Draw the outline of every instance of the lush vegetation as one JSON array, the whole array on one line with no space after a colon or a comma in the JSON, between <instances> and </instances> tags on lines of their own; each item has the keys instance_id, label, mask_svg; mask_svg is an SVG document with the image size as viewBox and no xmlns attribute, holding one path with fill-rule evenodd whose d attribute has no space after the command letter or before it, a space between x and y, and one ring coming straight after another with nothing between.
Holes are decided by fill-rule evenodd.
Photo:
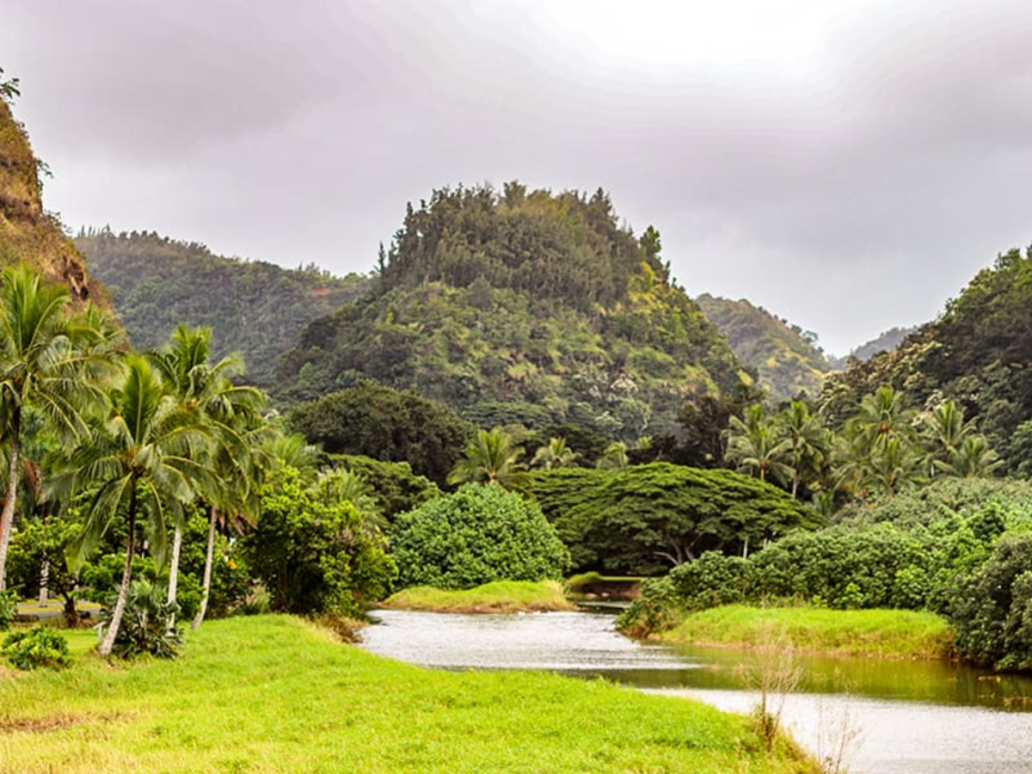
<instances>
[{"instance_id":1,"label":"lush vegetation","mask_svg":"<svg viewBox=\"0 0 1032 774\"><path fill-rule=\"evenodd\" d=\"M384 602L384 607L412 610L423 610L441 612L481 613L504 613L542 611L571 610L577 607L566 599L562 584L556 581L495 581L469 589L459 590L444 590L426 586L411 587L395 593Z\"/></svg>"},{"instance_id":2,"label":"lush vegetation","mask_svg":"<svg viewBox=\"0 0 1032 774\"><path fill-rule=\"evenodd\" d=\"M815 533L796 532L746 559L709 552L693 563L678 566L665 577L644 582L642 598L634 602L621 621L624 626L641 634L675 627L687 613L727 604L800 604L846 610L885 609L927 611L944 616L955 628L957 652L971 659L1002 668L1028 668L1032 634L1026 622L1032 574L1029 528L1032 522L1028 483L996 484L985 481L946 480L842 511L837 524Z\"/></svg>"},{"instance_id":3,"label":"lush vegetation","mask_svg":"<svg viewBox=\"0 0 1032 774\"><path fill-rule=\"evenodd\" d=\"M798 529L813 529L822 522L817 515L769 484L726 470L701 470L661 462L618 470L576 468L534 471L530 477L530 490L570 550L575 571L595 570L626 575L647 575L666 571L673 565L689 563L710 549L740 554L762 547L764 543Z\"/></svg>"},{"instance_id":4,"label":"lush vegetation","mask_svg":"<svg viewBox=\"0 0 1032 774\"><path fill-rule=\"evenodd\" d=\"M399 567L399 585L404 586L431 586L443 589L468 589L496 580L536 581L561 578L569 563L569 554L536 504L494 485L467 484L452 494L431 501L413 511L398 517L391 532L392 554Z\"/></svg>"},{"instance_id":5,"label":"lush vegetation","mask_svg":"<svg viewBox=\"0 0 1032 774\"><path fill-rule=\"evenodd\" d=\"M689 614L673 628L660 635L664 640L743 647L763 647L769 643L772 632L797 649L839 655L902 658L941 659L952 655L953 634L944 618L928 612L883 609L839 611L808 607L780 607L760 608L741 605L726 605Z\"/></svg>"},{"instance_id":6,"label":"lush vegetation","mask_svg":"<svg viewBox=\"0 0 1032 774\"><path fill-rule=\"evenodd\" d=\"M284 358L276 391L281 399L311 399L371 379L442 402L484 428L514 424L566 439L580 452L562 425L571 425L631 444L642 437L680 431L679 415L687 399L732 394L740 378L740 365L725 341L682 290L673 284L660 257L659 235L650 228L638 239L619 225L607 195L532 191L512 182L500 194L488 188L437 191L417 209L411 207L389 250L382 253L377 292L307 326L296 348Z\"/></svg>"},{"instance_id":7,"label":"lush vegetation","mask_svg":"<svg viewBox=\"0 0 1032 774\"><path fill-rule=\"evenodd\" d=\"M716 325L743 364L756 372L759 385L772 402L786 401L804 394L814 396L821 390L825 374L830 370L829 363L818 346L816 334L806 331L779 318L743 299L736 301L704 294L694 299L708 319Z\"/></svg>"},{"instance_id":8,"label":"lush vegetation","mask_svg":"<svg viewBox=\"0 0 1032 774\"><path fill-rule=\"evenodd\" d=\"M176 662L148 660L117 671L88 656L80 656L71 671L38 673L0 682L0 723L5 731L4 766L21 771L219 771L257 769L264 771L469 772L498 771L603 772L652 771L721 773L746 767L758 772L797 772L817 770L781 739L769 754L751 719L727 715L695 701L646 695L601 682L588 682L539 673L430 671L390 661L338 643L327 632L290 617L257 617L213 622L189 638L182 658ZM318 690L313 690L312 675L319 675ZM607 722L584 722L602 716Z\"/></svg>"},{"instance_id":9,"label":"lush vegetation","mask_svg":"<svg viewBox=\"0 0 1032 774\"><path fill-rule=\"evenodd\" d=\"M290 270L262 261L246 261L213 255L204 245L173 240L151 232L113 233L108 229L80 231L74 243L88 258L93 272L105 285L134 345L142 349L156 348L166 340L180 323L211 328L217 345L213 355L218 358L238 352L248 362L248 380L263 386L271 383L279 357L295 344L298 334L308 323L363 295L370 287L372 281L358 275L336 278L312 266Z\"/></svg>"}]
</instances>

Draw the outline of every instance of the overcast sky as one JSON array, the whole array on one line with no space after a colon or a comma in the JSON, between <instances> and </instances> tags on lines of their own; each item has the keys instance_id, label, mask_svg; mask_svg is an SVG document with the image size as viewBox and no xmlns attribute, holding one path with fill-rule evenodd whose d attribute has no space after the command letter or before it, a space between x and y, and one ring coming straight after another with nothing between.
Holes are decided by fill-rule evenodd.
<instances>
[{"instance_id":1,"label":"overcast sky","mask_svg":"<svg viewBox=\"0 0 1032 774\"><path fill-rule=\"evenodd\" d=\"M405 205L442 186L518 179L532 187L609 191L617 211L638 234L651 223L661 231L665 257L688 292L744 297L818 334L825 350L839 355L890 327L927 321L999 252L1032 242L1032 2L712 0L677 2L585 0L387 0L380 1L151 0L5 0L0 25L0 68L22 80L15 113L27 124L35 150L53 169L43 201L68 224L146 230L205 244L218 253L296 266L313 262L338 274L372 269L379 244L400 227Z\"/></svg>"}]
</instances>

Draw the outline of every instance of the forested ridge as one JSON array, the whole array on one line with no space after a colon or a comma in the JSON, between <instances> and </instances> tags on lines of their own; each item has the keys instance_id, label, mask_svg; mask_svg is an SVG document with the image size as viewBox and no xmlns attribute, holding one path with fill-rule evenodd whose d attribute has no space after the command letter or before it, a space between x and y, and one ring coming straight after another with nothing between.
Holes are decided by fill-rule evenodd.
<instances>
[{"instance_id":1,"label":"forested ridge","mask_svg":"<svg viewBox=\"0 0 1032 774\"><path fill-rule=\"evenodd\" d=\"M659 234L650 227L638 238L620 225L606 193L529 191L517 183L508 183L501 194L488 187L444 189L408 212L389 249L381 251L377 291L309 324L296 347L283 358L275 391L284 400L310 399L369 378L398 389L412 389L452 407L479 425L520 424L532 428L571 422L625 442L678 429L678 413L690 398L732 393L745 375L725 339L669 276L668 266L661 261Z\"/></svg>"},{"instance_id":2,"label":"forested ridge","mask_svg":"<svg viewBox=\"0 0 1032 774\"><path fill-rule=\"evenodd\" d=\"M271 382L279 356L294 344L300 331L311 321L362 295L369 287L369 279L354 273L341 279L311 266L292 270L261 261L247 261L215 255L203 244L170 239L151 232L114 233L106 229L80 231L74 243L89 258L90 266L112 294L114 305L135 346L151 349L165 340L180 322L212 327L215 355L221 357L235 351L246 359L248 381L265 386Z\"/></svg>"},{"instance_id":3,"label":"forested ridge","mask_svg":"<svg viewBox=\"0 0 1032 774\"><path fill-rule=\"evenodd\" d=\"M786 401L801 394L815 395L820 391L824 377L831 369L827 359L816 343L816 335L773 315L762 307L756 307L745 299L733 300L702 294L694 299L710 321L716 325L744 365L756 370L760 387L765 390L769 399L774 402Z\"/></svg>"}]
</instances>

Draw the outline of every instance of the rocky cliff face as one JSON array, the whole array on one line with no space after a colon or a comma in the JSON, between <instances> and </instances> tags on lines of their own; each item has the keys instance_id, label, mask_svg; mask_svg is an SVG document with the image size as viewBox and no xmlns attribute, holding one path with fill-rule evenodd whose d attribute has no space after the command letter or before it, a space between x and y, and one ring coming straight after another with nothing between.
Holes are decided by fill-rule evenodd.
<instances>
[{"instance_id":1,"label":"rocky cliff face","mask_svg":"<svg viewBox=\"0 0 1032 774\"><path fill-rule=\"evenodd\" d=\"M0 267L25 262L36 268L47 278L67 285L74 299L81 303L88 299L105 307L109 306L106 292L88 276L85 259L64 233L60 223L43 209L37 164L23 126L14 118L9 105L0 98Z\"/></svg>"}]
</instances>

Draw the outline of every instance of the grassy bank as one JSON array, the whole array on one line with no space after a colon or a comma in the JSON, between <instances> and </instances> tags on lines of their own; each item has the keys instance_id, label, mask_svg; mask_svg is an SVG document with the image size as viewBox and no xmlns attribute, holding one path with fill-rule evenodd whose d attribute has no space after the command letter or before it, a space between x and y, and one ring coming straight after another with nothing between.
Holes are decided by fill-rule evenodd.
<instances>
[{"instance_id":1,"label":"grassy bank","mask_svg":"<svg viewBox=\"0 0 1032 774\"><path fill-rule=\"evenodd\" d=\"M773 632L800 650L840 655L930 659L946 658L951 654L952 633L946 620L932 613L900 610L832 610L817 608L758 608L739 605L729 605L689 614L677 626L656 636L665 640L699 644L750 647L768 643Z\"/></svg>"},{"instance_id":2,"label":"grassy bank","mask_svg":"<svg viewBox=\"0 0 1032 774\"><path fill-rule=\"evenodd\" d=\"M189 637L183 655L175 662L144 660L128 666L112 665L80 652L89 635L76 636L76 663L66 672L6 673L0 679L0 771L337 772L782 772L815 770L780 747L776 757L765 754L750 719L726 714L693 701L648 695L602 682L588 682L539 673L512 672L456 673L426 670L384 659L336 642L326 631L291 617L262 616L210 622Z\"/></svg>"},{"instance_id":3,"label":"grassy bank","mask_svg":"<svg viewBox=\"0 0 1032 774\"><path fill-rule=\"evenodd\" d=\"M504 613L569 610L577 608L565 598L562 585L557 582L498 581L461 591L447 591L429 587L413 587L396 593L383 603L385 607L397 609L460 613Z\"/></svg>"}]
</instances>

